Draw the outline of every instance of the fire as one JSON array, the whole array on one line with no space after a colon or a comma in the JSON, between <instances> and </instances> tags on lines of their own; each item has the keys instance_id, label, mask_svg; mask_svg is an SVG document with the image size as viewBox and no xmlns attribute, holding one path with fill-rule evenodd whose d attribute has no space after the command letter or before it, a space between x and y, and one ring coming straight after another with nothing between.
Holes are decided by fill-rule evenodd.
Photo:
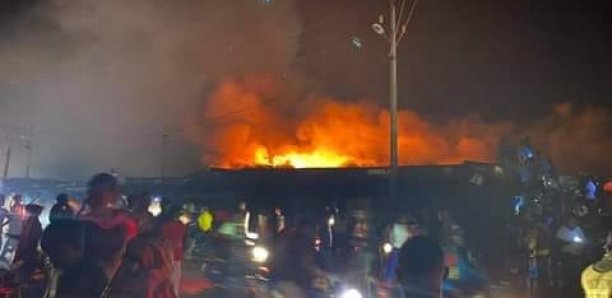
<instances>
[{"instance_id":1,"label":"fire","mask_svg":"<svg viewBox=\"0 0 612 298\"><path fill-rule=\"evenodd\" d=\"M270 156L267 149L264 147L259 147L255 153L254 164L275 167L309 168L315 168L338 167L344 166L350 159L350 157L338 154L332 150L320 149L316 149L310 152L302 152L292 151L283 154Z\"/></svg>"},{"instance_id":2,"label":"fire","mask_svg":"<svg viewBox=\"0 0 612 298\"><path fill-rule=\"evenodd\" d=\"M316 168L356 166L387 166L389 158L389 118L386 110L367 103L348 103L332 98L298 98L294 96L295 92L286 92L275 80L265 77L225 81L215 89L205 107L207 116L216 120L202 130L194 132L196 139L205 150L202 159L204 164L230 168L259 166L272 167ZM465 160L490 161L494 159L499 136L510 128L503 124L484 124L476 118L455 120L443 125L432 123L412 111L402 110L399 114L400 164L441 164L461 162Z\"/></svg>"}]
</instances>

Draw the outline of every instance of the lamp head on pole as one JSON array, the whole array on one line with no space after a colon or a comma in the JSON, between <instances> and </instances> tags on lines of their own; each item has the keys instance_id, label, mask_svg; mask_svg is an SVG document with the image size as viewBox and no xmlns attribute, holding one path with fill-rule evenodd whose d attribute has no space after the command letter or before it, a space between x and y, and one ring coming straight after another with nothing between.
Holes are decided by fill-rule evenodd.
<instances>
[{"instance_id":1,"label":"lamp head on pole","mask_svg":"<svg viewBox=\"0 0 612 298\"><path fill-rule=\"evenodd\" d=\"M385 35L385 30L383 26L379 23L376 23L372 24L372 30L379 35Z\"/></svg>"}]
</instances>

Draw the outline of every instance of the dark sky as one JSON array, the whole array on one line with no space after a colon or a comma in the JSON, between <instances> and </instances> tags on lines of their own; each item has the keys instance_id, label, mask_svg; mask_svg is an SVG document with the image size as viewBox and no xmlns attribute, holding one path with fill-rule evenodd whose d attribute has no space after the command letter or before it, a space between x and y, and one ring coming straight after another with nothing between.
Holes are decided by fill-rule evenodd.
<instances>
[{"instance_id":1,"label":"dark sky","mask_svg":"<svg viewBox=\"0 0 612 298\"><path fill-rule=\"evenodd\" d=\"M603 0L524 0L502 1L480 0L420 0L415 17L399 49L399 66L400 106L417 110L431 117L442 119L474 112L493 119L531 119L549 111L552 103L569 102L581 105L611 105L612 99L612 2ZM303 26L295 65L322 86L325 92L344 97L358 97L379 98L387 92L388 68L386 62L386 42L372 32L369 26L383 13L388 21L388 0L298 0L298 8ZM43 0L4 0L0 5L0 16L2 21L13 19ZM350 40L354 36L362 41L363 48L359 51L352 48Z\"/></svg>"},{"instance_id":2,"label":"dark sky","mask_svg":"<svg viewBox=\"0 0 612 298\"><path fill-rule=\"evenodd\" d=\"M551 103L568 102L584 105L610 105L612 94L612 1L554 0L524 0L502 1L478 0L463 1L445 0L421 0L407 35L399 48L400 106L414 109L439 119L475 112L491 119L529 120L549 112ZM300 66L311 76L316 78L325 85L326 91L348 96L367 96L377 98L386 92L387 68L385 60L386 42L371 32L370 26L377 18L378 13L388 13L388 0L346 0L322 1L302 0L300 5L305 25L302 43ZM349 40L353 35L362 39L363 48L361 52L351 51Z\"/></svg>"}]
</instances>

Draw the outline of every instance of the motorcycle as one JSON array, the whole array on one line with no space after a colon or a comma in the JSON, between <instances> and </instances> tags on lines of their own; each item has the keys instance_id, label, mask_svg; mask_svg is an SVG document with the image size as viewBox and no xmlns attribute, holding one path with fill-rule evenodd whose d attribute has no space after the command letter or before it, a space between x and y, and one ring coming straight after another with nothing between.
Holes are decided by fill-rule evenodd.
<instances>
[{"instance_id":1,"label":"motorcycle","mask_svg":"<svg viewBox=\"0 0 612 298\"><path fill-rule=\"evenodd\" d=\"M269 267L271 260L270 248L252 235L246 235L252 237L247 237L242 243L235 240L229 240L221 238L216 238L216 249L203 257L203 261L200 269L205 276L212 281L218 291L233 293L246 291L249 297L264 297L256 293L265 292L269 278L270 271Z\"/></svg>"}]
</instances>

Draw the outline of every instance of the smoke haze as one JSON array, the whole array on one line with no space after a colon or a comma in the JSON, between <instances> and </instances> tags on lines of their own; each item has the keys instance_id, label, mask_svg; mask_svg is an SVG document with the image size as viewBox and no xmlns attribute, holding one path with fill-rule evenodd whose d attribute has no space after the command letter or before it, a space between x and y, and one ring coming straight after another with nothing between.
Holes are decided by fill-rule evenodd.
<instances>
[{"instance_id":1,"label":"smoke haze","mask_svg":"<svg viewBox=\"0 0 612 298\"><path fill-rule=\"evenodd\" d=\"M196 150L182 136L181 126L190 111L204 101L208 86L224 76L256 72L286 73L293 58L300 29L293 1L283 1L270 5L248 0L224 1L178 0L144 1L104 0L55 0L40 3L13 22L3 27L0 42L0 95L0 113L3 151L11 144L13 154L9 176L23 176L27 156L27 142L32 146L32 175L42 177L85 177L93 172L116 168L122 175L159 175L162 135L168 132L167 155L169 172L182 173L198 168Z\"/></svg>"},{"instance_id":2,"label":"smoke haze","mask_svg":"<svg viewBox=\"0 0 612 298\"><path fill-rule=\"evenodd\" d=\"M609 175L612 168L612 161L610 154L612 147L612 116L607 108L599 107L588 107L580 109L570 104L560 104L555 106L550 116L529 128L526 132L532 135L532 139L536 146L540 147L542 152L549 156L555 164L559 166L561 170L567 173L592 172L604 175Z\"/></svg>"}]
</instances>

